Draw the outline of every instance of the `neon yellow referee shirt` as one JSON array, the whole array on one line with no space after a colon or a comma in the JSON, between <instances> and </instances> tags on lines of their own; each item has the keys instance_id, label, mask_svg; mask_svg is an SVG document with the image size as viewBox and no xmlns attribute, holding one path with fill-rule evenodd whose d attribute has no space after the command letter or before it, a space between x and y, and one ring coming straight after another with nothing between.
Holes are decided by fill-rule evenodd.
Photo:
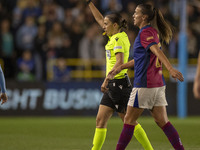
<instances>
[{"instance_id":1,"label":"neon yellow referee shirt","mask_svg":"<svg viewBox=\"0 0 200 150\"><path fill-rule=\"evenodd\" d=\"M124 53L124 63L127 63L128 61L129 55L130 43L127 34L125 32L121 32L109 37L109 40L105 47L106 53L106 76L111 71L114 66L116 62L116 58L115 54L119 52ZM125 77L124 74L128 72L126 71L129 69L124 69L118 74L113 78L116 79L121 79Z\"/></svg>"}]
</instances>

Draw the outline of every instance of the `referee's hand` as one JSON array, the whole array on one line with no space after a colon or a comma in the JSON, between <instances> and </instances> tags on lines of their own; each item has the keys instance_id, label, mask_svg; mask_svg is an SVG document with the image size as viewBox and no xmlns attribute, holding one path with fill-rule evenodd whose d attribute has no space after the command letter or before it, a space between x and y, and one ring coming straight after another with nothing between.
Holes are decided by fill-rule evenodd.
<instances>
[{"instance_id":1,"label":"referee's hand","mask_svg":"<svg viewBox=\"0 0 200 150\"><path fill-rule=\"evenodd\" d=\"M0 100L1 102L2 100L1 105L5 103L8 99L7 95L5 94L7 93L1 93Z\"/></svg>"},{"instance_id":2,"label":"referee's hand","mask_svg":"<svg viewBox=\"0 0 200 150\"><path fill-rule=\"evenodd\" d=\"M107 78L106 77L101 87L101 91L104 93L106 93L108 91L108 87L107 89L109 79Z\"/></svg>"}]
</instances>

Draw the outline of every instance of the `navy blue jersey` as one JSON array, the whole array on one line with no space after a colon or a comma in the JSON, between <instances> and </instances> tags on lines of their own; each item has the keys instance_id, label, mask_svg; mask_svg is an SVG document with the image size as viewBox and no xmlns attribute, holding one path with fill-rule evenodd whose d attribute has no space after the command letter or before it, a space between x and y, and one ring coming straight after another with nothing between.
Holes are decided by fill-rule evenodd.
<instances>
[{"instance_id":1,"label":"navy blue jersey","mask_svg":"<svg viewBox=\"0 0 200 150\"><path fill-rule=\"evenodd\" d=\"M150 47L155 44L158 44L161 49L161 45L159 39L158 31L149 25L146 26L140 29L139 33L135 40L133 48L134 54L134 59L135 63L134 66L135 74L134 83L134 87L144 87L148 88L159 87L166 85L165 84L164 78L162 72L162 64L156 55L155 55L151 52Z\"/></svg>"}]
</instances>

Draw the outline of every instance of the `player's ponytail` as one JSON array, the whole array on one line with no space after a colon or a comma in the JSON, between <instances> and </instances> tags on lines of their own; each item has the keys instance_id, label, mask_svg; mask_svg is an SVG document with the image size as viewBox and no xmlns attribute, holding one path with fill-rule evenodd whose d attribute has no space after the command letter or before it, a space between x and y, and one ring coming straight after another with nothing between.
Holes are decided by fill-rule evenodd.
<instances>
[{"instance_id":1,"label":"player's ponytail","mask_svg":"<svg viewBox=\"0 0 200 150\"><path fill-rule=\"evenodd\" d=\"M159 9L155 9L155 14L156 24L158 28L159 32L160 35L162 40L164 40L168 45L172 37L172 30L170 26L165 20L160 10Z\"/></svg>"},{"instance_id":2,"label":"player's ponytail","mask_svg":"<svg viewBox=\"0 0 200 150\"><path fill-rule=\"evenodd\" d=\"M159 9L155 8L154 9L151 5L147 4L141 4L137 6L141 8L142 14L149 16L147 18L147 22L151 23L153 27L156 27L154 28L158 29L159 34L161 39L167 43L171 40L172 36L172 30L170 26L165 20L162 14Z\"/></svg>"}]
</instances>

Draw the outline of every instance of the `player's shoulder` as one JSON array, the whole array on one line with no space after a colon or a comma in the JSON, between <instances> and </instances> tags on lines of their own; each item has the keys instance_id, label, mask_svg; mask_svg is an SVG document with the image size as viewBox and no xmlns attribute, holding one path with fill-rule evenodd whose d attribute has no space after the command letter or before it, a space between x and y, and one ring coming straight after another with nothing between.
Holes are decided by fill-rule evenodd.
<instances>
[{"instance_id":1,"label":"player's shoulder","mask_svg":"<svg viewBox=\"0 0 200 150\"><path fill-rule=\"evenodd\" d=\"M142 29L140 33L140 40L144 41L142 40L146 41L150 41L154 39L154 40L158 38L159 38L159 37L158 33L156 29L150 26L147 27Z\"/></svg>"},{"instance_id":2,"label":"player's shoulder","mask_svg":"<svg viewBox=\"0 0 200 150\"><path fill-rule=\"evenodd\" d=\"M151 26L150 26L146 28L144 28L141 32L141 34L148 34L146 35L150 34L152 35L153 34L158 34L157 30Z\"/></svg>"}]
</instances>

